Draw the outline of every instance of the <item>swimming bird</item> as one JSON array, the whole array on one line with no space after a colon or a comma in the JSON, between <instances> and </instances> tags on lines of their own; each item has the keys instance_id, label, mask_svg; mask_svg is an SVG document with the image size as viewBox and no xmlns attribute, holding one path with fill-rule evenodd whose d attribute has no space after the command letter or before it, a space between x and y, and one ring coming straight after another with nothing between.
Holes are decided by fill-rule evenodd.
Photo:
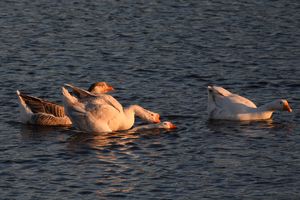
<instances>
[{"instance_id":1,"label":"swimming bird","mask_svg":"<svg viewBox=\"0 0 300 200\"><path fill-rule=\"evenodd\" d=\"M28 95L25 94L17 90L17 92L20 108L21 118L21 122L36 125L60 126L72 125L72 123L68 116L65 115L64 107L54 102L49 101ZM89 87L88 91L95 94L99 94L108 92L115 89L105 82L96 82ZM79 97L83 95L77 91L73 91L74 95Z\"/></svg>"},{"instance_id":2,"label":"swimming bird","mask_svg":"<svg viewBox=\"0 0 300 200\"><path fill-rule=\"evenodd\" d=\"M150 124L138 126L131 129L130 128L130 132L142 131L143 130L160 129L173 129L178 128L174 124L168 121L166 121L156 124Z\"/></svg>"},{"instance_id":3,"label":"swimming bird","mask_svg":"<svg viewBox=\"0 0 300 200\"><path fill-rule=\"evenodd\" d=\"M287 100L283 99L279 99L258 107L250 100L246 98L233 93L221 87L215 86L208 86L208 117L211 119L215 119L234 120L238 121L253 120L263 120L270 119L274 111L284 111L293 112Z\"/></svg>"},{"instance_id":4,"label":"swimming bird","mask_svg":"<svg viewBox=\"0 0 300 200\"><path fill-rule=\"evenodd\" d=\"M128 107L124 108L115 98L110 95L104 94L99 95L95 95L87 91L68 84L64 84L66 85L62 89L64 105L67 114L70 118L76 128L82 131L87 132L96 132L94 133L110 132L122 130L126 130L130 129L133 125L135 121L135 115L146 121L153 123L160 123L160 114L152 112L138 105L132 105ZM70 94L66 87L70 88L81 93L82 93L81 97L76 97Z\"/></svg>"}]
</instances>

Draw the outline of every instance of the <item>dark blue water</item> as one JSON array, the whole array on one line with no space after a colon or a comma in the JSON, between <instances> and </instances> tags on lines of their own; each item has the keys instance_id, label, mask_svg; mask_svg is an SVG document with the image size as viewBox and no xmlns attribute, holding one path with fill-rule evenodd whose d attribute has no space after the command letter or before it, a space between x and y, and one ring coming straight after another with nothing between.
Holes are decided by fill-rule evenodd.
<instances>
[{"instance_id":1,"label":"dark blue water","mask_svg":"<svg viewBox=\"0 0 300 200\"><path fill-rule=\"evenodd\" d=\"M0 199L234 199L300 199L300 193L300 28L300 4L298 0L278 0L250 1L242 0L224 1L218 0L172 1L91 1L77 0L67 1L8 0L0 2L0 181ZM61 103L61 86L67 82L85 88L95 81L107 81L117 89L113 94L123 105L138 104L161 114L163 120L170 120L179 127L174 131L150 131L133 134L120 133L104 134L84 134L69 128L28 126L20 124L15 90L20 89L30 94ZM206 86L211 83L220 85L251 99L259 105L280 98L288 98L294 113L275 113L273 120L258 122L211 122L207 120L206 107Z\"/></svg>"}]
</instances>

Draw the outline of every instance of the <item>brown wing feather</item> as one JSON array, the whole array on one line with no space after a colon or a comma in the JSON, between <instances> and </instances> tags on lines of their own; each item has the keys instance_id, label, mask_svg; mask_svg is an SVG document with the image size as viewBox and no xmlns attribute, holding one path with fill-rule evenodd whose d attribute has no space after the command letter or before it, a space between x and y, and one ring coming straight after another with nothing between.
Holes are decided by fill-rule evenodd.
<instances>
[{"instance_id":1,"label":"brown wing feather","mask_svg":"<svg viewBox=\"0 0 300 200\"><path fill-rule=\"evenodd\" d=\"M27 105L31 110L34 113L45 113L54 115L56 117L63 117L65 116L64 107L56 103L48 101L35 97L23 94L24 93L20 93L20 97L24 100Z\"/></svg>"},{"instance_id":2,"label":"brown wing feather","mask_svg":"<svg viewBox=\"0 0 300 200\"><path fill-rule=\"evenodd\" d=\"M31 119L33 123L34 124L41 125L54 126L52 125L58 126L71 125L72 123L68 117L67 116L63 117L55 117L55 116L42 113L36 113L38 114L34 114Z\"/></svg>"}]
</instances>

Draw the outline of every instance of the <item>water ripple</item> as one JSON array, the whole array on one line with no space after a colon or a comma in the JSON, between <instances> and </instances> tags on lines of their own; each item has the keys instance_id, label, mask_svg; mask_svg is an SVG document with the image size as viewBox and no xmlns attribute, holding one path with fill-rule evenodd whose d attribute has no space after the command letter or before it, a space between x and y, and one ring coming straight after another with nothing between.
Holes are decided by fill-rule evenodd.
<instances>
[{"instance_id":1,"label":"water ripple","mask_svg":"<svg viewBox=\"0 0 300 200\"><path fill-rule=\"evenodd\" d=\"M239 1L226 2L205 0L184 2L174 1L93 1L43 1L13 0L0 2L0 82L1 86L0 117L1 128L0 141L0 185L2 199L96 199L250 199L299 199L300 129L299 88L299 19L299 1L274 1L270 0L253 2ZM125 132L106 134L86 134L67 127L45 127L19 124L19 113L15 91L19 89L29 94L61 103L61 86L66 82L88 89L89 84L98 81L107 81L117 89L113 94L124 105L138 104L161 114L162 119L171 121L177 125L178 129L170 131L154 130L132 133ZM207 120L206 106L207 96L206 86L210 84L218 84L249 98L259 105L266 103L276 98L288 98L294 113L275 113L273 120L258 122L223 122ZM137 124L143 123L137 119Z\"/></svg>"}]
</instances>

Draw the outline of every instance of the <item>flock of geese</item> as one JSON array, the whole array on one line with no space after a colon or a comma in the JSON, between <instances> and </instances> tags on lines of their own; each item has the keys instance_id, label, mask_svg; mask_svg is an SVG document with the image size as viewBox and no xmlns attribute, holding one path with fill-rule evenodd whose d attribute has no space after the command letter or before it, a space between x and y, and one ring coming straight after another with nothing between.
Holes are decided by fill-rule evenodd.
<instances>
[{"instance_id":1,"label":"flock of geese","mask_svg":"<svg viewBox=\"0 0 300 200\"><path fill-rule=\"evenodd\" d=\"M73 126L79 130L85 132L94 132L98 133L107 132L112 132L126 130L137 131L147 129L153 129L157 128L168 129L173 129L177 127L169 121L161 122L159 114L148 110L138 105L132 105L124 108L115 98L107 93L115 89L105 82L98 82L91 85L87 91L83 89L66 83L62 88L63 100L63 106L56 103L52 102L25 94L17 90L18 101L19 99L21 122L23 123L36 125L59 126ZM270 103L257 107L253 102L246 98L233 93L221 87L215 86L208 86L208 119L241 121L250 120L263 120L270 119L274 111L284 111L293 112L287 100L282 99L276 100ZM145 121L149 122L150 124L136 127L132 129L135 121L135 115Z\"/></svg>"}]
</instances>

